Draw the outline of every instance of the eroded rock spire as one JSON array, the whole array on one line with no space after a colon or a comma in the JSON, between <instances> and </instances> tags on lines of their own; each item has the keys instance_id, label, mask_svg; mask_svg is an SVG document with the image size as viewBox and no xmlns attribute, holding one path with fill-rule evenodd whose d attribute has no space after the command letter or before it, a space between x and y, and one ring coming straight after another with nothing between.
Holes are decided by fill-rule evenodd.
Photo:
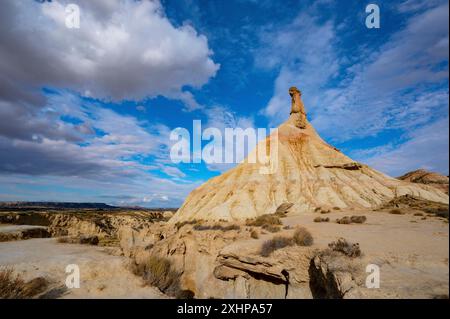
<instances>
[{"instance_id":1,"label":"eroded rock spire","mask_svg":"<svg viewBox=\"0 0 450 319\"><path fill-rule=\"evenodd\" d=\"M292 119L295 126L302 129L306 128L307 122L306 113L304 105L301 99L301 92L294 86L289 89L289 94L291 97L291 110L290 114L291 118Z\"/></svg>"}]
</instances>

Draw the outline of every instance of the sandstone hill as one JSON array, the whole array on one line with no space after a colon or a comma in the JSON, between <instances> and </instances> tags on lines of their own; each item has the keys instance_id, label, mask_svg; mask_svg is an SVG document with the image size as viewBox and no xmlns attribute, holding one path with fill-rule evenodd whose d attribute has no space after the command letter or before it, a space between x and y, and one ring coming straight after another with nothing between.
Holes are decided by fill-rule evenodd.
<instances>
[{"instance_id":1,"label":"sandstone hill","mask_svg":"<svg viewBox=\"0 0 450 319\"><path fill-rule=\"evenodd\" d=\"M414 183L426 184L434 187L448 194L449 194L449 177L422 169L419 169L414 171L409 172L397 178L398 179Z\"/></svg>"},{"instance_id":2,"label":"sandstone hill","mask_svg":"<svg viewBox=\"0 0 450 319\"><path fill-rule=\"evenodd\" d=\"M190 193L182 206L170 221L170 223L196 219L211 220L241 220L275 212L280 205L288 203L289 211L294 214L312 211L317 208L336 207L343 209L364 209L377 207L387 201L406 194L436 202L448 203L449 198L447 194L429 185L416 184L392 178L365 165L356 162L322 139L307 119L305 108L301 99L301 92L293 86L289 91L292 101L290 116L278 129L278 134L272 134L259 144L249 157L260 152L270 154L270 149L277 146L278 154L272 164L275 168L272 174L264 174L264 164L260 162L252 163L246 159L236 167L221 175L211 179Z\"/></svg>"}]
</instances>

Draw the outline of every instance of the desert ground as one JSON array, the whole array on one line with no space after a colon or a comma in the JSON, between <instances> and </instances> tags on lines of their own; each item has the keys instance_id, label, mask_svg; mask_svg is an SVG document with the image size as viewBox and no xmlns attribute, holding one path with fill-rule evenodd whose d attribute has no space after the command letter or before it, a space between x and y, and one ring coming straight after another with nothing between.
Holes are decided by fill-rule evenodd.
<instances>
[{"instance_id":1,"label":"desert ground","mask_svg":"<svg viewBox=\"0 0 450 319\"><path fill-rule=\"evenodd\" d=\"M53 238L46 238L0 243L0 264L4 267L11 267L27 281L37 277L46 278L49 282L49 289L40 297L51 298L164 298L163 294L155 288L146 286L142 279L135 276L126 270L124 258L120 256L115 256L107 249L90 245L68 244L59 243ZM80 288L68 289L65 285L65 280L68 275L65 271L66 265L77 264L80 268ZM0 232L4 231L6 227L0 227Z\"/></svg>"},{"instance_id":2,"label":"desert ground","mask_svg":"<svg viewBox=\"0 0 450 319\"><path fill-rule=\"evenodd\" d=\"M241 222L209 221L196 220L180 223L167 222L174 212L128 212L80 210L68 212L60 211L5 211L0 214L0 269L10 269L26 283L40 278L45 280L45 285L34 294L25 296L35 298L299 298L448 298L449 280L449 235L447 207L434 203L413 201L412 205L395 208L386 205L376 210L324 209L299 214L288 210ZM68 275L65 271L68 264L77 264L80 269L80 288L66 288L65 281ZM371 263L380 268L380 288L366 288L365 281L368 275L366 268ZM294 238L299 229L308 231L312 242L285 240ZM348 249L329 248L329 244L344 238ZM352 216L366 216L354 222L336 222ZM352 254L352 248L356 243L359 254Z\"/></svg>"}]
</instances>

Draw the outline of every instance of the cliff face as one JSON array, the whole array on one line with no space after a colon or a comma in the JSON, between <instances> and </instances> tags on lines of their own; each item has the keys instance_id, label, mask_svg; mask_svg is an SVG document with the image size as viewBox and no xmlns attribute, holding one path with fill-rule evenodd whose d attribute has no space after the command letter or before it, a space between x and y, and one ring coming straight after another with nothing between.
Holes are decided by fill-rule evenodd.
<instances>
[{"instance_id":1,"label":"cliff face","mask_svg":"<svg viewBox=\"0 0 450 319\"><path fill-rule=\"evenodd\" d=\"M408 194L421 198L438 202L448 203L448 195L430 186L411 183L392 178L365 165L357 163L323 140L307 120L300 91L292 87L289 92L292 98L291 113L289 119L278 128L278 134L273 134L259 144L249 157L260 152L268 155L271 151L278 150L272 174L265 174L261 162L252 163L247 160L225 173L208 181L190 194L170 222L176 222L195 219L214 220L241 220L275 212L278 206L286 202L294 204L289 211L295 213L311 211L318 207L361 208L373 208L397 196Z\"/></svg>"}]
</instances>

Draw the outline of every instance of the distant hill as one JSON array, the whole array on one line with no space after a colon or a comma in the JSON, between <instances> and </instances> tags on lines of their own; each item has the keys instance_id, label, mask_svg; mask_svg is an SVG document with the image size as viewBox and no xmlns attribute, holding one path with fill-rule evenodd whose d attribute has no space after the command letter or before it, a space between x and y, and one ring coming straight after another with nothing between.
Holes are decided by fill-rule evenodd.
<instances>
[{"instance_id":1,"label":"distant hill","mask_svg":"<svg viewBox=\"0 0 450 319\"><path fill-rule=\"evenodd\" d=\"M129 210L154 211L170 211L174 212L178 210L178 208L151 208L136 206L116 206L110 205L103 203L90 203L68 202L46 202L18 201L6 201L4 202L0 202L0 210L12 210L16 211L29 210L44 210L53 209L57 210L72 209L78 209L101 210L114 210L118 211Z\"/></svg>"},{"instance_id":2,"label":"distant hill","mask_svg":"<svg viewBox=\"0 0 450 319\"><path fill-rule=\"evenodd\" d=\"M0 208L35 208L58 209L113 209L118 208L104 203L87 203L65 202L40 202L18 201L12 202L0 202Z\"/></svg>"},{"instance_id":3,"label":"distant hill","mask_svg":"<svg viewBox=\"0 0 450 319\"><path fill-rule=\"evenodd\" d=\"M447 194L449 194L449 177L433 172L428 171L423 169L419 169L407 173L399 177L397 177L398 179L414 183L426 184L437 188L443 191Z\"/></svg>"}]
</instances>

